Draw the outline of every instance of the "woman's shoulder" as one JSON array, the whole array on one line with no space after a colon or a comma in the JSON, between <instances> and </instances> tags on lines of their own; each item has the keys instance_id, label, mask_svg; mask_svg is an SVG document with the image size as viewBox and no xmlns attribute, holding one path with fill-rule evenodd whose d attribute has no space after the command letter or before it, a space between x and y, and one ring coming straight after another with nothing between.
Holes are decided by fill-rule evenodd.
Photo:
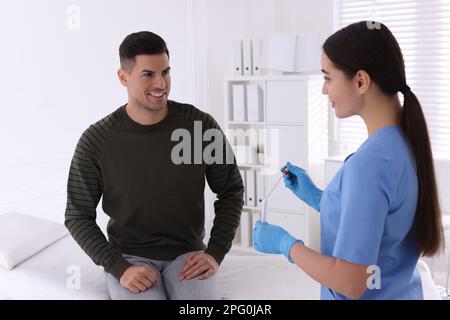
<instances>
[{"instance_id":1,"label":"woman's shoulder","mask_svg":"<svg viewBox=\"0 0 450 320\"><path fill-rule=\"evenodd\" d=\"M406 146L401 144L396 143L388 147L375 145L369 148L360 149L351 156L344 164L344 175L364 178L364 177L386 182L393 188L405 179L408 181L415 176L415 163L412 155Z\"/></svg>"},{"instance_id":2,"label":"woman's shoulder","mask_svg":"<svg viewBox=\"0 0 450 320\"><path fill-rule=\"evenodd\" d=\"M353 155L350 159L353 160L350 163L366 165L370 165L374 167L383 167L384 169L388 169L387 167L394 169L400 166L410 163L413 158L407 139L402 132L400 127L394 126L382 136L381 135L374 139L363 144L361 146Z\"/></svg>"},{"instance_id":3,"label":"woman's shoulder","mask_svg":"<svg viewBox=\"0 0 450 320\"><path fill-rule=\"evenodd\" d=\"M344 167L346 171L350 170L363 173L384 171L388 168L392 168L393 164L391 158L385 154L372 151L373 150L358 150L345 162Z\"/></svg>"}]
</instances>

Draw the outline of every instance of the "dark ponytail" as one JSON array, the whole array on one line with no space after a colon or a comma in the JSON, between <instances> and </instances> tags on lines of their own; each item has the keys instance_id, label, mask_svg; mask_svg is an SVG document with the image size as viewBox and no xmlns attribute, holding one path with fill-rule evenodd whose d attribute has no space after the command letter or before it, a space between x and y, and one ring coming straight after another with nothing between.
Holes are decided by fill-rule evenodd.
<instances>
[{"instance_id":1,"label":"dark ponytail","mask_svg":"<svg viewBox=\"0 0 450 320\"><path fill-rule=\"evenodd\" d=\"M416 161L417 173L419 184L419 195L414 225L420 253L426 256L431 256L439 252L443 238L443 233L441 221L441 214L437 191L434 166L433 159L428 131L424 115L420 104L417 98L413 92L408 90L404 95L404 100L403 109L401 117L401 126L409 140Z\"/></svg>"},{"instance_id":2,"label":"dark ponytail","mask_svg":"<svg viewBox=\"0 0 450 320\"><path fill-rule=\"evenodd\" d=\"M408 139L415 159L419 186L419 194L413 229L417 243L419 254L427 256L432 256L439 252L443 244L443 231L441 221L441 212L438 198L431 145L425 118L420 104L416 96L406 84L405 70L403 57L397 41L385 24L377 23L378 28L374 28L373 22L362 21L350 25L340 30L328 38L323 45L324 52L337 68L342 70L350 80L360 70L365 70L383 93L389 96L394 96L400 91L404 96L404 102L401 117L401 126Z\"/></svg>"}]
</instances>

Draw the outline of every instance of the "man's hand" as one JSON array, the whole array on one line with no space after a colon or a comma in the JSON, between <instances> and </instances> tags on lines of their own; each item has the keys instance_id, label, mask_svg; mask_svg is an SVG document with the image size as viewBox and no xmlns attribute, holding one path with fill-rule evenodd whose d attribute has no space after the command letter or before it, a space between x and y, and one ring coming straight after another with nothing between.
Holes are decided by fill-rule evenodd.
<instances>
[{"instance_id":1,"label":"man's hand","mask_svg":"<svg viewBox=\"0 0 450 320\"><path fill-rule=\"evenodd\" d=\"M203 252L195 252L188 255L185 265L179 274L179 280L181 281L186 279L190 280L198 277L199 280L203 280L208 278L217 272L219 268L217 261L211 256Z\"/></svg>"},{"instance_id":2,"label":"man's hand","mask_svg":"<svg viewBox=\"0 0 450 320\"><path fill-rule=\"evenodd\" d=\"M124 287L135 293L139 293L145 291L158 281L157 273L149 267L145 266L132 266L127 268L123 274L120 279L120 284Z\"/></svg>"}]
</instances>

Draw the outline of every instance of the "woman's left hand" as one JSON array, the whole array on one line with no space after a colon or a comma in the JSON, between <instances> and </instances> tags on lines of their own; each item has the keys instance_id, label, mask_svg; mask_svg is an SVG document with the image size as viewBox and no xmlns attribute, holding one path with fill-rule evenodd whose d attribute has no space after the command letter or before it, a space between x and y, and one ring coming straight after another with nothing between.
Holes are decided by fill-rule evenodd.
<instances>
[{"instance_id":1,"label":"woman's left hand","mask_svg":"<svg viewBox=\"0 0 450 320\"><path fill-rule=\"evenodd\" d=\"M292 236L283 228L279 226L270 224L266 222L257 221L254 229L253 230L253 246L257 251L265 253L281 254L285 255L287 259L291 262L293 262L290 257L290 251L293 245L297 242L303 243L303 241L297 239Z\"/></svg>"}]
</instances>

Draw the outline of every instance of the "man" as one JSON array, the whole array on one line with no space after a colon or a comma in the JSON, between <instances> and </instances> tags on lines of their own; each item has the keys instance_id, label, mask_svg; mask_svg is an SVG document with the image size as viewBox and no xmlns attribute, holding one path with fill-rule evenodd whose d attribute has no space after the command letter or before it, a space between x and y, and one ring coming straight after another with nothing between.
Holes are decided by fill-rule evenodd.
<instances>
[{"instance_id":1,"label":"man","mask_svg":"<svg viewBox=\"0 0 450 320\"><path fill-rule=\"evenodd\" d=\"M210 115L199 110L193 106L168 100L171 84L169 60L169 52L163 39L152 32L139 32L131 34L125 38L119 49L121 66L118 72L119 80L128 90L128 103L89 127L79 139L70 167L65 224L73 237L96 264L104 267L107 275L107 283L112 299L219 299L217 273L219 265L230 248L238 225L243 204L243 183L233 155L231 161L219 161L212 163L193 156L199 153L182 150L184 162L174 161L175 150L178 142L173 140L173 133L180 129L194 137L195 130L200 126L203 134L206 130L215 130L221 134L223 150L229 151L229 146L217 123ZM215 217L208 246L204 246L204 197L205 177L212 191L218 195L215 204ZM107 229L109 242L96 223L96 208L103 194L102 208L110 218ZM200 141L200 147L206 150L204 141ZM199 141L191 141L194 146Z\"/></svg>"}]
</instances>

